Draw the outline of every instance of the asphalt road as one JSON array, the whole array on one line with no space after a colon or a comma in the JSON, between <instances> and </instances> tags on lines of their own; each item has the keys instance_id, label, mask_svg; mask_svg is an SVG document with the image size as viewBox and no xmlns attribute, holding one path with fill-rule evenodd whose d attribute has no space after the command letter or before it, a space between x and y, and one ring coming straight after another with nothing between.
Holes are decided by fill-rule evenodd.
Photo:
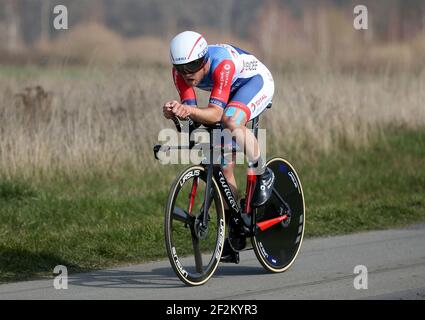
<instances>
[{"instance_id":1,"label":"asphalt road","mask_svg":"<svg viewBox=\"0 0 425 320\"><path fill-rule=\"evenodd\" d=\"M425 225L418 225L403 229L369 232L343 236L305 240L297 260L287 272L279 274L266 273L257 260L253 251L242 252L240 265L220 264L214 276L202 287L184 287L170 267L168 260L69 276L68 289L58 290L54 288L52 279L6 284L0 286L0 299L156 299L161 300L218 299L222 300L237 299L247 300L254 299L274 300L303 299L418 299L425 300ZM367 267L367 289L355 289L355 278L360 275L354 273L354 269L358 264Z\"/></svg>"}]
</instances>

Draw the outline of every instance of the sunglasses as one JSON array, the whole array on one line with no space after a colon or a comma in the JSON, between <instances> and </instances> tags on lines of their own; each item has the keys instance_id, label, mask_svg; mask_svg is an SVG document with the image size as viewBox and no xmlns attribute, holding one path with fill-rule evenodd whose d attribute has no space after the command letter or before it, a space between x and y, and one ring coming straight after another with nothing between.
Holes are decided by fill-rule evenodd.
<instances>
[{"instance_id":1,"label":"sunglasses","mask_svg":"<svg viewBox=\"0 0 425 320\"><path fill-rule=\"evenodd\" d=\"M183 74L190 74L195 73L202 69L204 67L208 60L208 56L204 56L206 57L203 57L188 63L180 65L174 65L178 73Z\"/></svg>"}]
</instances>

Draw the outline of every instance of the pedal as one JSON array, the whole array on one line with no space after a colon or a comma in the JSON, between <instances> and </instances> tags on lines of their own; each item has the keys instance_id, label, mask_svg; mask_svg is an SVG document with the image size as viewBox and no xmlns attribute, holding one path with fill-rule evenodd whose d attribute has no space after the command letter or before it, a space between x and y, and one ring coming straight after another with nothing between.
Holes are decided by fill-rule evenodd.
<instances>
[{"instance_id":1,"label":"pedal","mask_svg":"<svg viewBox=\"0 0 425 320\"><path fill-rule=\"evenodd\" d=\"M234 263L238 264L239 262L239 253L233 249L228 238L227 238L224 243L224 246L221 258L220 257L220 262L229 263Z\"/></svg>"},{"instance_id":2,"label":"pedal","mask_svg":"<svg viewBox=\"0 0 425 320\"><path fill-rule=\"evenodd\" d=\"M232 263L239 264L240 260L239 253L237 252L233 255L228 255L223 257L223 256L221 257L220 262L225 263Z\"/></svg>"}]
</instances>

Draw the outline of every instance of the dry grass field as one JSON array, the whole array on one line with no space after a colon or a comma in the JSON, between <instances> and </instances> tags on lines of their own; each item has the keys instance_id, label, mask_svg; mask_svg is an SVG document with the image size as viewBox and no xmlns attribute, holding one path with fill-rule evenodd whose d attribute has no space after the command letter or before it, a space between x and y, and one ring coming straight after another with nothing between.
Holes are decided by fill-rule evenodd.
<instances>
[{"instance_id":1,"label":"dry grass field","mask_svg":"<svg viewBox=\"0 0 425 320\"><path fill-rule=\"evenodd\" d=\"M152 155L152 145L157 142L159 130L173 125L162 117L161 106L168 99L178 98L168 68L157 66L144 66L137 69L117 68L104 69L96 66L83 68L62 67L47 69L31 68L27 69L5 68L0 74L0 174L5 177L16 177L34 179L58 174L81 175L95 171L111 175L118 174L122 168L131 168L140 173L155 167ZM384 138L384 129L389 126L401 126L412 129L425 126L425 72L346 73L324 68L313 71L282 70L275 74L276 90L273 108L267 112L261 123L261 127L267 129L268 147L272 152L302 160L315 159L319 153L327 153L338 148L356 148L367 146L376 138ZM199 99L205 106L207 95L201 92Z\"/></svg>"}]
</instances>

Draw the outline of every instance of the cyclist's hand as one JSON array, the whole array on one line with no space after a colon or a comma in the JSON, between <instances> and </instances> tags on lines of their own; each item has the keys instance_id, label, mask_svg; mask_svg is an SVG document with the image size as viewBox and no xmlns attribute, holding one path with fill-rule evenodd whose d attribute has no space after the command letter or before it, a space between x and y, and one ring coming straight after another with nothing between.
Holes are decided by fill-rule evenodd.
<instances>
[{"instance_id":1,"label":"cyclist's hand","mask_svg":"<svg viewBox=\"0 0 425 320\"><path fill-rule=\"evenodd\" d=\"M190 115L190 107L179 103L180 104L175 105L172 111L175 116L181 119L187 119Z\"/></svg>"},{"instance_id":2,"label":"cyclist's hand","mask_svg":"<svg viewBox=\"0 0 425 320\"><path fill-rule=\"evenodd\" d=\"M173 112L172 111L175 106L179 104L177 101L170 101L166 103L165 103L163 107L163 111L164 117L168 119L172 119L175 116Z\"/></svg>"}]
</instances>

